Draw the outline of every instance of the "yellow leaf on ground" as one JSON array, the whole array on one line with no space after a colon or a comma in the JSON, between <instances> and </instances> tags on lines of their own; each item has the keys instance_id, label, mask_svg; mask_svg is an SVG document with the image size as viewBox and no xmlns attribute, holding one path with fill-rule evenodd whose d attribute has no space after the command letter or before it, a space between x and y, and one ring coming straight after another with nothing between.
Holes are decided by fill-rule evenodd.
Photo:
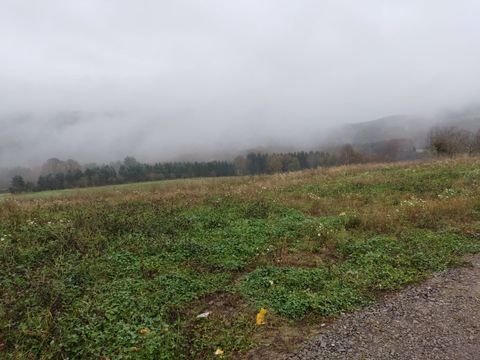
<instances>
[{"instance_id":1,"label":"yellow leaf on ground","mask_svg":"<svg viewBox=\"0 0 480 360\"><path fill-rule=\"evenodd\" d=\"M265 315L267 314L267 310L265 308L261 308L259 312L257 313L256 318L256 325L264 325L265 323Z\"/></svg>"},{"instance_id":2,"label":"yellow leaf on ground","mask_svg":"<svg viewBox=\"0 0 480 360\"><path fill-rule=\"evenodd\" d=\"M224 355L224 351L222 349L218 348L217 348L214 354L216 356L220 356L220 357Z\"/></svg>"},{"instance_id":3,"label":"yellow leaf on ground","mask_svg":"<svg viewBox=\"0 0 480 360\"><path fill-rule=\"evenodd\" d=\"M151 331L147 328L141 328L139 331L139 332L141 335L145 335L149 333Z\"/></svg>"}]
</instances>

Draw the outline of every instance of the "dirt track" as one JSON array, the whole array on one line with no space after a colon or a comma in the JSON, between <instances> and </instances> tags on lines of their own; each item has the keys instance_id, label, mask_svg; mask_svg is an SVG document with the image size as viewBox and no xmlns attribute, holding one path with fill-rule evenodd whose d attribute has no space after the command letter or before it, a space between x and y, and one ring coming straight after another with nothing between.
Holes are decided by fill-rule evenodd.
<instances>
[{"instance_id":1,"label":"dirt track","mask_svg":"<svg viewBox=\"0 0 480 360\"><path fill-rule=\"evenodd\" d=\"M399 293L387 297L379 303L364 310L344 316L325 328L321 334L310 340L297 352L286 357L286 359L403 359L480 359L480 254L468 259L471 265L446 271L435 276L421 285L407 288Z\"/></svg>"}]
</instances>

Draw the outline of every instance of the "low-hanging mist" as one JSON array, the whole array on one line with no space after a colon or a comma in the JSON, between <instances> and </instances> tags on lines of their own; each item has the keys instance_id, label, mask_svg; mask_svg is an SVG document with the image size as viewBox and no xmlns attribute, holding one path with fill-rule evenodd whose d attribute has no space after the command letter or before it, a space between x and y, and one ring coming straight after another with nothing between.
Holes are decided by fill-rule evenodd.
<instances>
[{"instance_id":1,"label":"low-hanging mist","mask_svg":"<svg viewBox=\"0 0 480 360\"><path fill-rule=\"evenodd\" d=\"M394 114L415 114L396 118L400 124L412 124L422 130L445 118L466 117L445 115L445 108L461 109L478 102L480 46L479 3L472 0L451 2L425 1L384 2L379 0L357 1L252 1L233 2L213 1L101 1L44 1L40 3L25 0L0 4L0 100L0 167L39 164L50 157L71 158L84 162L106 162L132 155L143 161L202 160L230 158L242 151L257 147L309 150L327 143L342 143L356 138L344 124L359 123Z\"/></svg>"}]
</instances>

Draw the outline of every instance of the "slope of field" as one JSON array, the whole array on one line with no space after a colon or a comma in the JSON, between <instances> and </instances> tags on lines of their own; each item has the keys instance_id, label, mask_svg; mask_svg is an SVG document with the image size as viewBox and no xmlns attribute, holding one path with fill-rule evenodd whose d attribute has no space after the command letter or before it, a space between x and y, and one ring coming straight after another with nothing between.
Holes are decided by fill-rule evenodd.
<instances>
[{"instance_id":1,"label":"slope of field","mask_svg":"<svg viewBox=\"0 0 480 360\"><path fill-rule=\"evenodd\" d=\"M353 166L249 178L180 181L161 184L146 184L3 199L0 206L0 358L156 358L163 359L241 357L261 347L277 347L276 352L287 350L318 324L343 312L350 311L372 302L384 293L424 279L436 271L461 263L461 255L480 251L480 158L470 158L420 163ZM256 315L263 306L267 311L264 325L256 325Z\"/></svg>"}]
</instances>

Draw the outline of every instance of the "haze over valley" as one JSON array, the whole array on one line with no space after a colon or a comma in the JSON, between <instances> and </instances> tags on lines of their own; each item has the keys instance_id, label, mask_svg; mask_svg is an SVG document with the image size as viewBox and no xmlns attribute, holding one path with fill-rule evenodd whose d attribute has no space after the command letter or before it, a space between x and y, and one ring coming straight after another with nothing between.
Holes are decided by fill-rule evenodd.
<instances>
[{"instance_id":1,"label":"haze over valley","mask_svg":"<svg viewBox=\"0 0 480 360\"><path fill-rule=\"evenodd\" d=\"M40 3L29 1L2 2L0 12L0 53L0 168L19 166L39 166L50 157L72 158L84 163L108 163L130 155L147 162L181 160L230 159L251 149L282 151L318 149L333 144L379 141L385 138L414 137L419 147L432 123L444 121L464 121L466 117L479 119L479 95L480 26L477 21L480 5L475 1L440 2L431 0L388 3L376 0L359 3L354 1L246 1L230 3L209 0L199 3L188 1L144 1L141 6L130 1L48 1ZM377 122L368 121L392 116Z\"/></svg>"}]
</instances>

